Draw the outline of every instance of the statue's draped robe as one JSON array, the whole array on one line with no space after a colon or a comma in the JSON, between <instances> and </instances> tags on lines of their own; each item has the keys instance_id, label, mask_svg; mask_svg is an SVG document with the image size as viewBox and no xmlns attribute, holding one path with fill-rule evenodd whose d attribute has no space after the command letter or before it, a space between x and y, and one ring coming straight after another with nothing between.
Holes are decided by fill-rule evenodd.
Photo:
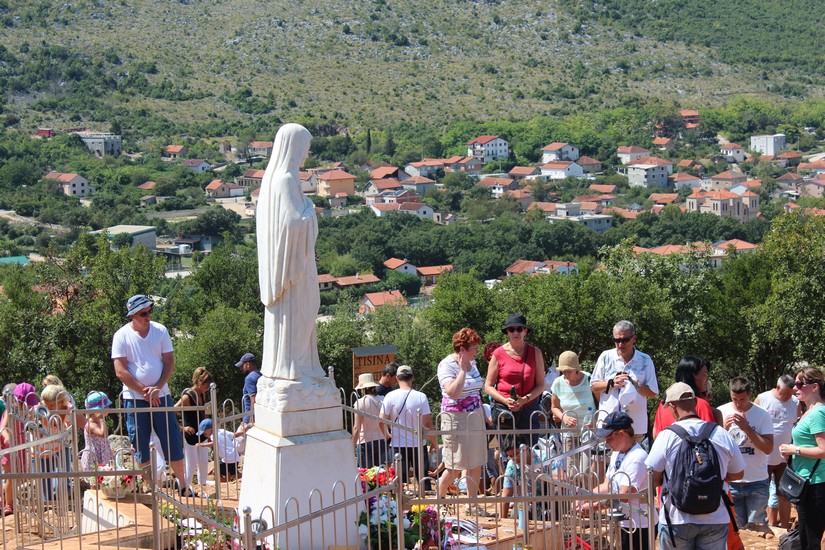
<instances>
[{"instance_id":1,"label":"statue's draped robe","mask_svg":"<svg viewBox=\"0 0 825 550\"><path fill-rule=\"evenodd\" d=\"M315 260L315 245L318 232L318 225L313 202L303 195L298 171L309 150L311 136L305 128L296 124L287 124L280 129L275 139L272 156L264 174L256 214L260 293L265 308L264 341L261 367L262 375L278 379L297 380L306 376L323 377L324 373L317 354L316 335L316 319L320 304L317 270Z\"/></svg>"}]
</instances>

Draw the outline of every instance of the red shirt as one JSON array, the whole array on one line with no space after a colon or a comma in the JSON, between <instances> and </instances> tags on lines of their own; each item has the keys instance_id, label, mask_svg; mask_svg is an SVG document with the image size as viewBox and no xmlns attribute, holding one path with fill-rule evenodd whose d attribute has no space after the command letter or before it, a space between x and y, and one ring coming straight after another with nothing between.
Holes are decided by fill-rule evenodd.
<instances>
[{"instance_id":1,"label":"red shirt","mask_svg":"<svg viewBox=\"0 0 825 550\"><path fill-rule=\"evenodd\" d=\"M659 406L656 412L653 429L655 434L659 433L676 422L670 410L660 401ZM710 422L715 422L712 408L706 399L701 398L697 398L697 403L696 408L698 417L702 420Z\"/></svg>"},{"instance_id":2,"label":"red shirt","mask_svg":"<svg viewBox=\"0 0 825 550\"><path fill-rule=\"evenodd\" d=\"M503 346L496 349L493 354L498 363L498 379L496 383L496 388L505 398L510 396L511 387L515 386L519 396L525 396L535 387L536 367L536 347L530 344L526 344L526 356L514 358L507 353Z\"/></svg>"}]
</instances>

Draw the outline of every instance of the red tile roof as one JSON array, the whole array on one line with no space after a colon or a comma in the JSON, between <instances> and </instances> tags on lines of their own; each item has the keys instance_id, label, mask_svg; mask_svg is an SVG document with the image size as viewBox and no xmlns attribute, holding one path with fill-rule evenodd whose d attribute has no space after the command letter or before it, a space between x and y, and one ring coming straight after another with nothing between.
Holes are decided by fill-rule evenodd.
<instances>
[{"instance_id":1,"label":"red tile roof","mask_svg":"<svg viewBox=\"0 0 825 550\"><path fill-rule=\"evenodd\" d=\"M142 190L150 190L155 189L155 188L157 184L155 181L147 181L142 184L141 184L137 187Z\"/></svg>"},{"instance_id":2,"label":"red tile roof","mask_svg":"<svg viewBox=\"0 0 825 550\"><path fill-rule=\"evenodd\" d=\"M626 153L649 153L650 151L641 147L637 146L620 146L616 149L619 154Z\"/></svg>"},{"instance_id":3,"label":"red tile roof","mask_svg":"<svg viewBox=\"0 0 825 550\"><path fill-rule=\"evenodd\" d=\"M389 269L396 269L401 266L409 262L397 258L391 258L382 263L383 265Z\"/></svg>"},{"instance_id":4,"label":"red tile roof","mask_svg":"<svg viewBox=\"0 0 825 550\"><path fill-rule=\"evenodd\" d=\"M386 305L407 306L408 302L401 292L397 290L393 290L389 291L372 293L366 293L362 301L368 300L374 307L378 307Z\"/></svg>"},{"instance_id":5,"label":"red tile roof","mask_svg":"<svg viewBox=\"0 0 825 550\"><path fill-rule=\"evenodd\" d=\"M346 180L355 178L356 177L342 170L334 169L319 175L317 179L325 181L335 181Z\"/></svg>"},{"instance_id":6,"label":"red tile roof","mask_svg":"<svg viewBox=\"0 0 825 550\"><path fill-rule=\"evenodd\" d=\"M591 184L588 189L594 192L607 194L611 194L615 193L618 189L616 185L595 184Z\"/></svg>"},{"instance_id":7,"label":"red tile roof","mask_svg":"<svg viewBox=\"0 0 825 550\"><path fill-rule=\"evenodd\" d=\"M648 165L665 166L672 165L671 161L651 156L643 156L629 163L629 165Z\"/></svg>"},{"instance_id":8,"label":"red tile roof","mask_svg":"<svg viewBox=\"0 0 825 550\"><path fill-rule=\"evenodd\" d=\"M542 148L543 151L557 151L568 145L568 143L564 142L554 142Z\"/></svg>"},{"instance_id":9,"label":"red tile roof","mask_svg":"<svg viewBox=\"0 0 825 550\"><path fill-rule=\"evenodd\" d=\"M654 193L649 196L649 199L658 204L670 204L676 201L679 197L678 193Z\"/></svg>"},{"instance_id":10,"label":"red tile roof","mask_svg":"<svg viewBox=\"0 0 825 550\"><path fill-rule=\"evenodd\" d=\"M383 166L378 168L373 169L370 173L370 179L378 180L386 178L397 172L399 169L393 166Z\"/></svg>"},{"instance_id":11,"label":"red tile roof","mask_svg":"<svg viewBox=\"0 0 825 550\"><path fill-rule=\"evenodd\" d=\"M180 145L168 145L164 148L164 152L172 154L177 154L182 152L185 147L186 146Z\"/></svg>"},{"instance_id":12,"label":"red tile roof","mask_svg":"<svg viewBox=\"0 0 825 550\"><path fill-rule=\"evenodd\" d=\"M445 265L419 267L418 270L419 275L424 276L431 276L438 275L444 272L453 272L453 266L449 264Z\"/></svg>"},{"instance_id":13,"label":"red tile roof","mask_svg":"<svg viewBox=\"0 0 825 550\"><path fill-rule=\"evenodd\" d=\"M554 161L541 165L541 169L554 170L564 170L574 163L571 161Z\"/></svg>"},{"instance_id":14,"label":"red tile roof","mask_svg":"<svg viewBox=\"0 0 825 550\"><path fill-rule=\"evenodd\" d=\"M336 278L335 284L339 286L349 286L381 282L379 278L372 274L356 274L358 275Z\"/></svg>"},{"instance_id":15,"label":"red tile roof","mask_svg":"<svg viewBox=\"0 0 825 550\"><path fill-rule=\"evenodd\" d=\"M482 144L482 145L490 142L494 140L499 138L499 136L493 135L483 135L467 142L467 146L475 143Z\"/></svg>"},{"instance_id":16,"label":"red tile roof","mask_svg":"<svg viewBox=\"0 0 825 550\"><path fill-rule=\"evenodd\" d=\"M218 179L214 179L204 188L207 190L216 190L220 188L223 183L222 181Z\"/></svg>"},{"instance_id":17,"label":"red tile roof","mask_svg":"<svg viewBox=\"0 0 825 550\"><path fill-rule=\"evenodd\" d=\"M515 166L507 173L511 176L523 176L534 175L538 173L537 167L525 166Z\"/></svg>"},{"instance_id":18,"label":"red tile roof","mask_svg":"<svg viewBox=\"0 0 825 550\"><path fill-rule=\"evenodd\" d=\"M489 177L485 177L477 184L484 187L504 186L508 186L514 183L515 180L509 178Z\"/></svg>"},{"instance_id":19,"label":"red tile roof","mask_svg":"<svg viewBox=\"0 0 825 550\"><path fill-rule=\"evenodd\" d=\"M336 278L329 274L319 274L318 276L318 280L319 284L328 284L336 282Z\"/></svg>"},{"instance_id":20,"label":"red tile roof","mask_svg":"<svg viewBox=\"0 0 825 550\"><path fill-rule=\"evenodd\" d=\"M274 142L270 141L251 141L248 146L248 147L257 148L271 148L274 146Z\"/></svg>"},{"instance_id":21,"label":"red tile roof","mask_svg":"<svg viewBox=\"0 0 825 550\"><path fill-rule=\"evenodd\" d=\"M245 171L242 177L247 178L262 179L265 173L265 170L250 169Z\"/></svg>"},{"instance_id":22,"label":"red tile roof","mask_svg":"<svg viewBox=\"0 0 825 550\"><path fill-rule=\"evenodd\" d=\"M379 192L387 190L400 189L404 186L395 178L385 178L383 179L371 180L369 183L373 185Z\"/></svg>"}]
</instances>

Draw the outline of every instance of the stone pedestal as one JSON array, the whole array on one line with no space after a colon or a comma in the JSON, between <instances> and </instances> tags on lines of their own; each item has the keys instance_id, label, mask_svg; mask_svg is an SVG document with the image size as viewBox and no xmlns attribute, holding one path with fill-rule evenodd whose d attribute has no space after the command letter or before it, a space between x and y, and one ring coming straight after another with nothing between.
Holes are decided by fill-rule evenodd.
<instances>
[{"instance_id":1,"label":"stone pedestal","mask_svg":"<svg viewBox=\"0 0 825 550\"><path fill-rule=\"evenodd\" d=\"M357 472L350 434L343 429L343 413L337 390L330 379L324 378L299 381L279 381L262 377L259 383L255 409L255 425L247 434L242 487L239 502L240 512L247 506L252 509L252 519L263 518L269 528L310 514L357 495ZM271 548L308 549L326 550L331 545L358 545L357 523L359 510L352 506L288 530L269 543Z\"/></svg>"}]
</instances>

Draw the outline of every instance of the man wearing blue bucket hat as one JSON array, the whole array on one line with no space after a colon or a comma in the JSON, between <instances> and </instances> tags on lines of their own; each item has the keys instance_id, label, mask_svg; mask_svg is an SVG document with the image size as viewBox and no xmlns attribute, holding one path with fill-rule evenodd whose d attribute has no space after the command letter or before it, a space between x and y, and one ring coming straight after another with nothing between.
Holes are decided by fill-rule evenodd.
<instances>
[{"instance_id":1,"label":"man wearing blue bucket hat","mask_svg":"<svg viewBox=\"0 0 825 550\"><path fill-rule=\"evenodd\" d=\"M171 339L165 326L151 320L154 303L147 295L139 294L129 298L126 304L126 314L130 321L118 330L113 337L112 354L116 374L123 384L123 407L129 409L148 409L158 407L173 408L174 402L167 384L174 368L174 355ZM163 452L178 480L185 483L182 437L177 418L173 410L161 411L131 412L126 414L126 422L131 442L135 449L135 458L142 467L147 467L150 462L149 446L153 430L158 435ZM191 488L180 486L180 493L184 496L193 496Z\"/></svg>"}]
</instances>

